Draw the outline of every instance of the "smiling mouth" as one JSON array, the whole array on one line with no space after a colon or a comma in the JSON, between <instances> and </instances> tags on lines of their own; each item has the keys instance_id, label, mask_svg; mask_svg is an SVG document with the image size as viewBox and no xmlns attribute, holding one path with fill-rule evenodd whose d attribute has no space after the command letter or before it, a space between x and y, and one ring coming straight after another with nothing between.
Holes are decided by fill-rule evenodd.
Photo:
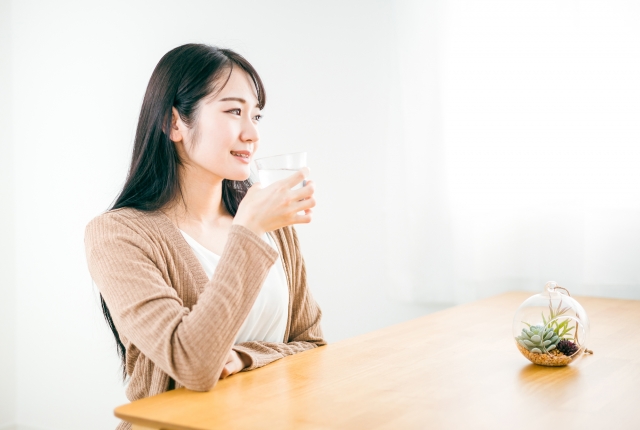
<instances>
[{"instance_id":1,"label":"smiling mouth","mask_svg":"<svg viewBox=\"0 0 640 430\"><path fill-rule=\"evenodd\" d=\"M248 152L241 152L231 151L230 153L234 156L235 156L247 159L250 158L250 153Z\"/></svg>"}]
</instances>

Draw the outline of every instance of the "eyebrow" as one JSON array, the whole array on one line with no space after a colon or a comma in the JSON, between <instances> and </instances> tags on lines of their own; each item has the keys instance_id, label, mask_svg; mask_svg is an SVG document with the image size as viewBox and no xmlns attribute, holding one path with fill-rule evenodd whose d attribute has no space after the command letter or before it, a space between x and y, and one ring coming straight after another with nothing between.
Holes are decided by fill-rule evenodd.
<instances>
[{"instance_id":1,"label":"eyebrow","mask_svg":"<svg viewBox=\"0 0 640 430\"><path fill-rule=\"evenodd\" d=\"M237 97L226 97L219 100L220 101L236 101L245 104L247 103L245 99ZM259 103L255 105L257 106L255 107L259 107Z\"/></svg>"}]
</instances>

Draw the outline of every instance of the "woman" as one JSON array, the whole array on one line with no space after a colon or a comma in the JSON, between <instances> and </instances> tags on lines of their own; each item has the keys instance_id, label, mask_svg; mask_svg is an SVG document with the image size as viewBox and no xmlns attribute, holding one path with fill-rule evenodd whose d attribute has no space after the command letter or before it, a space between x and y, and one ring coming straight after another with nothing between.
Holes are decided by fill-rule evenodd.
<instances>
[{"instance_id":1,"label":"woman","mask_svg":"<svg viewBox=\"0 0 640 430\"><path fill-rule=\"evenodd\" d=\"M251 370L288 355L324 345L320 322L321 312L307 289L305 269L293 224L311 222L314 186L311 180L298 190L290 190L307 176L307 168L263 189L258 183L249 188L249 164L260 144L257 126L266 97L259 75L243 57L232 51L199 44L187 44L171 50L160 60L152 75L142 105L128 178L112 209L88 223L85 240L89 270L100 291L104 315L116 339L125 377L130 378L126 396L132 401L179 387L202 391L210 390L218 380L242 370Z\"/></svg>"}]
</instances>

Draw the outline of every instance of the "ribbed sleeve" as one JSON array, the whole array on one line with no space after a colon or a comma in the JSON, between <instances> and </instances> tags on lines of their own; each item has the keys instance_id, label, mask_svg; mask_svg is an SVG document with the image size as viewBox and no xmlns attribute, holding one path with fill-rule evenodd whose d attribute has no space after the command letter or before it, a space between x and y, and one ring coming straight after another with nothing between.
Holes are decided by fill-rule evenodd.
<instances>
[{"instance_id":1,"label":"ribbed sleeve","mask_svg":"<svg viewBox=\"0 0 640 430\"><path fill-rule=\"evenodd\" d=\"M97 218L87 226L85 240L87 259L91 275L104 298L116 326L127 345L134 346L140 353L181 385L193 390L202 391L209 390L216 384L238 331L249 312L269 270L278 257L277 253L259 237L244 227L232 225L225 248L213 278L204 287L191 308L187 307L178 293L190 288L173 285L186 277L165 255L168 251L163 234L152 224L148 224L142 216L134 219L112 211ZM196 286L191 286L191 290L197 291Z\"/></svg>"},{"instance_id":2,"label":"ribbed sleeve","mask_svg":"<svg viewBox=\"0 0 640 430\"><path fill-rule=\"evenodd\" d=\"M285 339L283 343L278 343L254 341L235 345L233 349L251 358L251 364L243 370L251 370L263 366L281 358L321 346L326 344L323 335L320 323L322 314L320 308L312 297L307 285L306 271L297 236L294 227L288 227L273 233L279 245L291 290L289 309L289 321Z\"/></svg>"}]
</instances>

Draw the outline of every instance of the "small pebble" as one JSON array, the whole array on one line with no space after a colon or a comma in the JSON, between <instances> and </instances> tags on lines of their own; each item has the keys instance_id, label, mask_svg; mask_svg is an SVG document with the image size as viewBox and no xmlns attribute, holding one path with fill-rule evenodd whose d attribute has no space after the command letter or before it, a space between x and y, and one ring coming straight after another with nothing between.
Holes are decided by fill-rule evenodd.
<instances>
[{"instance_id":1,"label":"small pebble","mask_svg":"<svg viewBox=\"0 0 640 430\"><path fill-rule=\"evenodd\" d=\"M528 350L517 343L516 344L521 353L534 364L556 367L557 366L564 366L568 364L572 361L572 357L566 356L556 349L553 350L547 353L533 353Z\"/></svg>"}]
</instances>

